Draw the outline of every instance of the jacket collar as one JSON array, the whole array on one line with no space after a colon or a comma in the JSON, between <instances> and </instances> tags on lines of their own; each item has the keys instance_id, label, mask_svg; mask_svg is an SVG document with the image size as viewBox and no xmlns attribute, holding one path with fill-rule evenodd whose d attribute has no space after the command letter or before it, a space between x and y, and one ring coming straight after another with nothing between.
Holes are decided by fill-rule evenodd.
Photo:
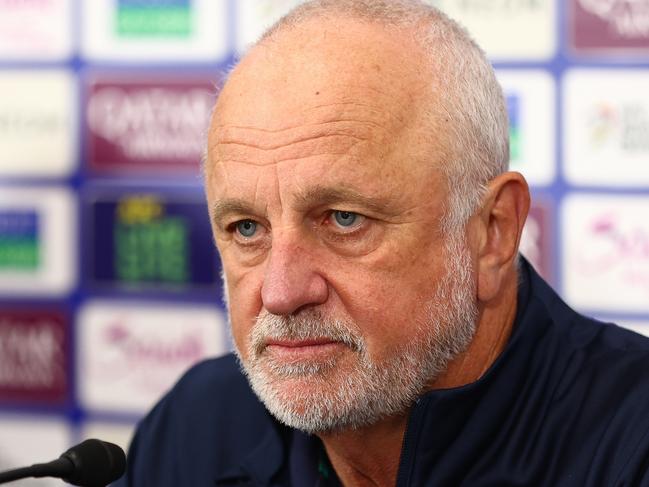
<instances>
[{"instance_id":1,"label":"jacket collar","mask_svg":"<svg viewBox=\"0 0 649 487\"><path fill-rule=\"evenodd\" d=\"M290 430L286 427L281 425L268 415L269 427L263 428L261 437L257 446L245 455L233 460L230 468L220 473L215 479L215 486L238 485L241 480L253 480L255 485L271 485L271 480L279 471L285 462L285 450L279 429Z\"/></svg>"}]
</instances>

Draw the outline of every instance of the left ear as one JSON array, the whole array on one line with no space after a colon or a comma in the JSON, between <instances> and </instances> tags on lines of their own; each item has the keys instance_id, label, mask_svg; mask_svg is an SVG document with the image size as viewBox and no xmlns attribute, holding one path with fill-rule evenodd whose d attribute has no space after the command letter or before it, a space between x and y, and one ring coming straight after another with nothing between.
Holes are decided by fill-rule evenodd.
<instances>
[{"instance_id":1,"label":"left ear","mask_svg":"<svg viewBox=\"0 0 649 487\"><path fill-rule=\"evenodd\" d=\"M528 184L522 175L516 172L507 172L498 176L489 182L481 210L475 216L475 223L477 250L477 283L478 299L483 302L489 301L497 296L501 290L508 275L514 268L514 264L517 256L520 239L530 205L530 197Z\"/></svg>"}]
</instances>

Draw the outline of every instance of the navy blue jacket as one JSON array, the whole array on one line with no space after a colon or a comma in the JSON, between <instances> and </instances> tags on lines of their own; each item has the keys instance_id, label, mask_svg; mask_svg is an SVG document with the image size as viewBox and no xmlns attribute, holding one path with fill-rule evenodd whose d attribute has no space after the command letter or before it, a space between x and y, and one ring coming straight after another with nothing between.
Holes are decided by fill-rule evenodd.
<instances>
[{"instance_id":1,"label":"navy blue jacket","mask_svg":"<svg viewBox=\"0 0 649 487\"><path fill-rule=\"evenodd\" d=\"M512 335L503 353L481 379L464 387L432 391L422 396L412 408L402 450L397 486L552 486L649 486L649 339L613 325L605 325L582 316L570 309L527 264L523 263L517 315ZM190 370L140 424L129 453L127 474L117 485L163 487L248 485L253 486L297 486L338 485L318 439L278 424L253 394L232 355L202 363Z\"/></svg>"}]
</instances>

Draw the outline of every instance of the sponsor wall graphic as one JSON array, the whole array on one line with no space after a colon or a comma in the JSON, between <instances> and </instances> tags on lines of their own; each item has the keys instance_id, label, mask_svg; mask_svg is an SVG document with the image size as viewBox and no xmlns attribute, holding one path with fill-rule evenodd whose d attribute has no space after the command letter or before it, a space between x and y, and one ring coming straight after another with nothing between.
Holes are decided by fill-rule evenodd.
<instances>
[{"instance_id":1,"label":"sponsor wall graphic","mask_svg":"<svg viewBox=\"0 0 649 487\"><path fill-rule=\"evenodd\" d=\"M531 185L538 186L550 185L553 181L556 173L555 150L555 87L554 80L547 72L539 70L497 70L497 76L505 94L510 122L510 169L521 172Z\"/></svg>"},{"instance_id":2,"label":"sponsor wall graphic","mask_svg":"<svg viewBox=\"0 0 649 487\"><path fill-rule=\"evenodd\" d=\"M563 281L565 294L571 303L585 310L619 312L626 311L649 313L649 218L649 196L608 196L596 194L579 194L569 196L563 205L562 212Z\"/></svg>"},{"instance_id":3,"label":"sponsor wall graphic","mask_svg":"<svg viewBox=\"0 0 649 487\"><path fill-rule=\"evenodd\" d=\"M191 35L193 24L192 2L188 0L169 0L153 2L149 0L117 0L115 23L114 28L118 36L125 37L153 37L186 38Z\"/></svg>"},{"instance_id":4,"label":"sponsor wall graphic","mask_svg":"<svg viewBox=\"0 0 649 487\"><path fill-rule=\"evenodd\" d=\"M76 259L77 246L76 223L74 208L74 198L69 190L58 187L11 187L0 190L0 296L39 295L62 296L71 290L77 280Z\"/></svg>"},{"instance_id":5,"label":"sponsor wall graphic","mask_svg":"<svg viewBox=\"0 0 649 487\"><path fill-rule=\"evenodd\" d=\"M563 81L565 142L564 147L565 177L574 184L613 186L646 186L649 182L649 70L574 70L567 73Z\"/></svg>"},{"instance_id":6,"label":"sponsor wall graphic","mask_svg":"<svg viewBox=\"0 0 649 487\"><path fill-rule=\"evenodd\" d=\"M212 108L215 100L218 78L217 74L206 74L200 77L187 73L181 77L158 74L154 77L143 72L140 76L116 77L97 74L91 75L87 86L86 127L86 137L88 149L87 159L92 168L99 172L119 172L144 173L154 170L159 174L168 171L176 175L180 172L198 178L201 159L205 149L205 137Z\"/></svg>"},{"instance_id":7,"label":"sponsor wall graphic","mask_svg":"<svg viewBox=\"0 0 649 487\"><path fill-rule=\"evenodd\" d=\"M204 132L214 96L233 60L274 21L302 0L0 0L0 310L12 316L0 333L2 376L0 410L12 411L35 407L51 412L76 440L97 435L125 445L139 415L196 359L221 353L228 348L220 299L219 263L212 243L198 169L204 146ZM429 0L463 22L494 61L505 92L511 124L511 167L524 173L536 194L520 247L535 267L576 305L588 312L649 322L644 261L645 199L649 198L647 160L647 48L645 0ZM31 453L21 464L58 455L67 444L46 455ZM636 195L628 206L620 195L630 188ZM57 381L53 369L68 371L64 381ZM82 280L77 284L77 260L81 260ZM583 61L596 64L598 69L579 68ZM578 194L590 185L597 194ZM198 307L204 319L191 314ZM20 421L33 422L27 414Z\"/></svg>"},{"instance_id":8,"label":"sponsor wall graphic","mask_svg":"<svg viewBox=\"0 0 649 487\"><path fill-rule=\"evenodd\" d=\"M206 206L201 195L186 195L160 192L130 193L118 192L114 194L97 195L91 198L87 209L89 222L88 235L92 251L87 268L91 284L97 287L119 288L129 292L158 290L177 293L203 290L208 292L216 298L220 292L219 264L211 232Z\"/></svg>"},{"instance_id":9,"label":"sponsor wall graphic","mask_svg":"<svg viewBox=\"0 0 649 487\"><path fill-rule=\"evenodd\" d=\"M645 0L569 0L570 12L569 18L570 36L570 43L574 52L581 54L590 54L624 56L649 56L649 3Z\"/></svg>"},{"instance_id":10,"label":"sponsor wall graphic","mask_svg":"<svg viewBox=\"0 0 649 487\"><path fill-rule=\"evenodd\" d=\"M16 61L53 61L62 60L70 57L72 53L72 0L0 0L0 59Z\"/></svg>"},{"instance_id":11,"label":"sponsor wall graphic","mask_svg":"<svg viewBox=\"0 0 649 487\"><path fill-rule=\"evenodd\" d=\"M98 61L152 63L214 62L223 60L228 52L227 23L227 0L94 0L90 2L82 2L81 39L81 51L85 57Z\"/></svg>"},{"instance_id":12,"label":"sponsor wall graphic","mask_svg":"<svg viewBox=\"0 0 649 487\"><path fill-rule=\"evenodd\" d=\"M80 404L91 410L105 410L128 413L144 413L178 379L181 373L198 361L225 353L227 349L226 338L226 322L223 312L213 307L195 305L187 306L163 306L157 304L130 306L120 302L101 302L87 303L80 312L77 325L78 343L78 383Z\"/></svg>"},{"instance_id":13,"label":"sponsor wall graphic","mask_svg":"<svg viewBox=\"0 0 649 487\"><path fill-rule=\"evenodd\" d=\"M69 345L69 329L67 316L58 310L6 309L0 307L0 403L10 403L62 405L68 399L69 385L68 371Z\"/></svg>"},{"instance_id":14,"label":"sponsor wall graphic","mask_svg":"<svg viewBox=\"0 0 649 487\"><path fill-rule=\"evenodd\" d=\"M31 465L35 463L48 462L57 458L72 445L72 440L69 425L63 419L46 416L7 414L1 414L0 419L0 471ZM63 483L58 479L40 478L42 479L26 479L10 484L19 487L60 487Z\"/></svg>"},{"instance_id":15,"label":"sponsor wall graphic","mask_svg":"<svg viewBox=\"0 0 649 487\"><path fill-rule=\"evenodd\" d=\"M45 70L0 70L0 176L62 177L69 175L73 168L76 157L76 81L69 71L44 69Z\"/></svg>"},{"instance_id":16,"label":"sponsor wall graphic","mask_svg":"<svg viewBox=\"0 0 649 487\"><path fill-rule=\"evenodd\" d=\"M428 0L428 3L438 7L465 26L491 59L498 60L547 60L553 56L557 47L556 29L557 5L556 0Z\"/></svg>"}]
</instances>

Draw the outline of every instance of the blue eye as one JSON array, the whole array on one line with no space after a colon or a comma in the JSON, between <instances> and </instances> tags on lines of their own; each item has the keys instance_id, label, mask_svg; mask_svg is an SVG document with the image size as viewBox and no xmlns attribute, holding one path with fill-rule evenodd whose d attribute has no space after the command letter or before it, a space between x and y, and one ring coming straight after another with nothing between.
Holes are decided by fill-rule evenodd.
<instances>
[{"instance_id":1,"label":"blue eye","mask_svg":"<svg viewBox=\"0 0 649 487\"><path fill-rule=\"evenodd\" d=\"M333 214L336 223L342 227L349 227L353 225L357 220L359 216L358 214L352 212L335 210Z\"/></svg>"},{"instance_id":2,"label":"blue eye","mask_svg":"<svg viewBox=\"0 0 649 487\"><path fill-rule=\"evenodd\" d=\"M236 229L242 236L247 237L252 237L256 233L257 229L257 223L251 220L242 220L236 224Z\"/></svg>"}]
</instances>

